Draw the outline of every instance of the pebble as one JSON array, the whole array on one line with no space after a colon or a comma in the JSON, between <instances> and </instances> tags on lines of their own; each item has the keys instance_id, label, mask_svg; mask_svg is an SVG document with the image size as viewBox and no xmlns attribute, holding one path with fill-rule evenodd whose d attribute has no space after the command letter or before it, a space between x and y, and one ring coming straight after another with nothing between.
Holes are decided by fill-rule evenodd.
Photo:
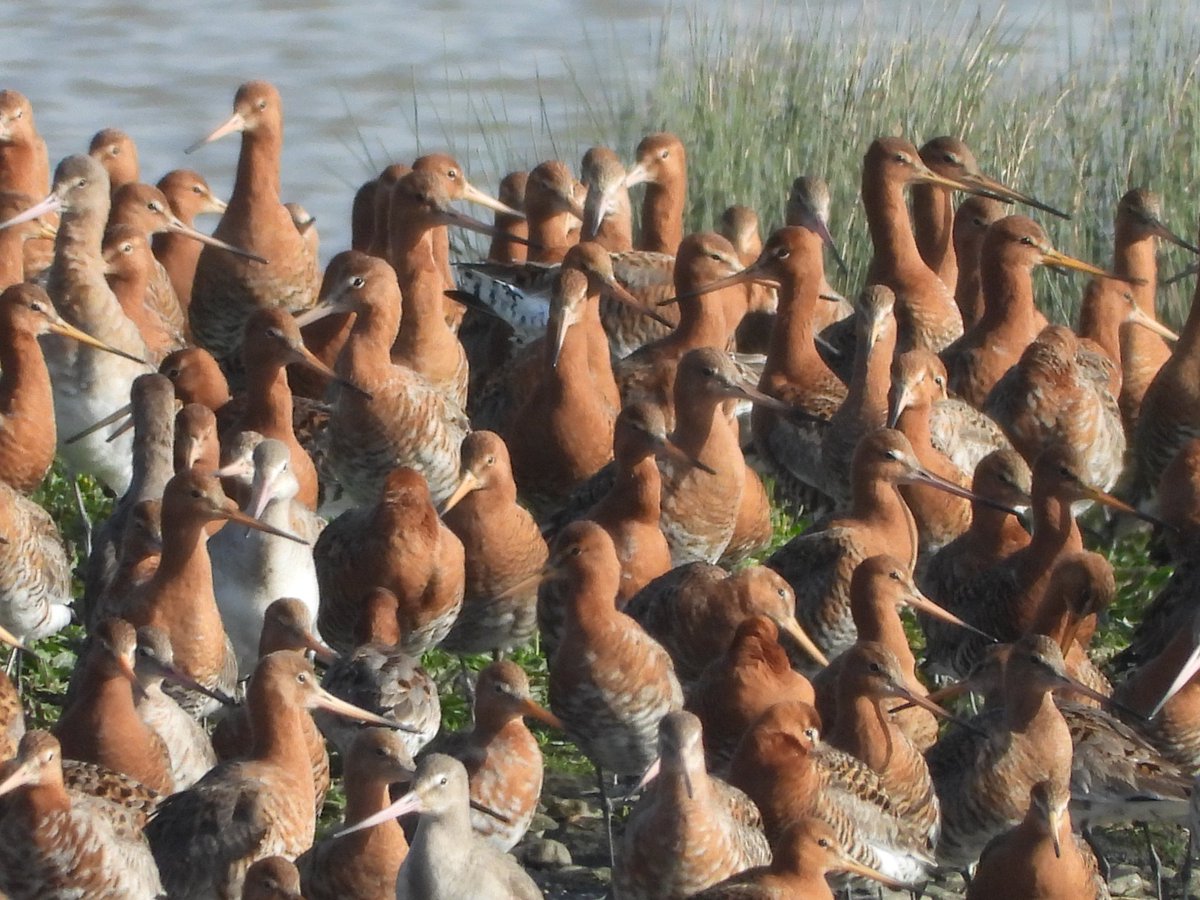
<instances>
[{"instance_id":1,"label":"pebble","mask_svg":"<svg viewBox=\"0 0 1200 900\"><path fill-rule=\"evenodd\" d=\"M519 856L525 865L535 868L544 869L555 869L562 868L572 865L571 853L563 843L552 839L539 838L526 842Z\"/></svg>"}]
</instances>

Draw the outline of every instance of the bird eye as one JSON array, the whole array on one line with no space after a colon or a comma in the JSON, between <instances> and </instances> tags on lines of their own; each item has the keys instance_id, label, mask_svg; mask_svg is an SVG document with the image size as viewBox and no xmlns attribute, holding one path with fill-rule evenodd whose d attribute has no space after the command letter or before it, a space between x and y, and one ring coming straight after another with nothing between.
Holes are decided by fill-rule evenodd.
<instances>
[{"instance_id":1,"label":"bird eye","mask_svg":"<svg viewBox=\"0 0 1200 900\"><path fill-rule=\"evenodd\" d=\"M446 171L447 177L452 180L456 179L458 176L457 170L451 168Z\"/></svg>"},{"instance_id":2,"label":"bird eye","mask_svg":"<svg viewBox=\"0 0 1200 900\"><path fill-rule=\"evenodd\" d=\"M380 757L386 757L387 753L386 754L386 749L382 747L378 747L375 751L376 755Z\"/></svg>"},{"instance_id":3,"label":"bird eye","mask_svg":"<svg viewBox=\"0 0 1200 900\"><path fill-rule=\"evenodd\" d=\"M192 188L193 193L199 195L203 195L203 189L198 185L194 185Z\"/></svg>"},{"instance_id":4,"label":"bird eye","mask_svg":"<svg viewBox=\"0 0 1200 900\"><path fill-rule=\"evenodd\" d=\"M707 367L702 370L703 374L708 377L715 377L717 373L714 367Z\"/></svg>"},{"instance_id":5,"label":"bird eye","mask_svg":"<svg viewBox=\"0 0 1200 900\"><path fill-rule=\"evenodd\" d=\"M888 573L888 577L892 580L896 581L900 581L900 574L895 570L893 570Z\"/></svg>"},{"instance_id":6,"label":"bird eye","mask_svg":"<svg viewBox=\"0 0 1200 900\"><path fill-rule=\"evenodd\" d=\"M203 495L201 491L197 489L193 489L190 493L190 496L194 498L201 498Z\"/></svg>"},{"instance_id":7,"label":"bird eye","mask_svg":"<svg viewBox=\"0 0 1200 900\"><path fill-rule=\"evenodd\" d=\"M906 154L898 152L893 157L894 161L901 163L906 163L909 161Z\"/></svg>"},{"instance_id":8,"label":"bird eye","mask_svg":"<svg viewBox=\"0 0 1200 900\"><path fill-rule=\"evenodd\" d=\"M882 672L882 668L879 663L871 663L869 667L869 671L873 673L878 673Z\"/></svg>"},{"instance_id":9,"label":"bird eye","mask_svg":"<svg viewBox=\"0 0 1200 900\"><path fill-rule=\"evenodd\" d=\"M302 684L306 684L308 680L307 673L303 672L297 673L296 679L297 683Z\"/></svg>"},{"instance_id":10,"label":"bird eye","mask_svg":"<svg viewBox=\"0 0 1200 900\"><path fill-rule=\"evenodd\" d=\"M121 150L120 145L112 145L109 151L111 156L116 156L120 154Z\"/></svg>"},{"instance_id":11,"label":"bird eye","mask_svg":"<svg viewBox=\"0 0 1200 900\"><path fill-rule=\"evenodd\" d=\"M87 179L82 177L76 181L76 187L81 188L87 185Z\"/></svg>"},{"instance_id":12,"label":"bird eye","mask_svg":"<svg viewBox=\"0 0 1200 900\"><path fill-rule=\"evenodd\" d=\"M1020 243L1027 246L1033 246L1034 242L1032 238L1028 236L1025 236L1020 239Z\"/></svg>"},{"instance_id":13,"label":"bird eye","mask_svg":"<svg viewBox=\"0 0 1200 900\"><path fill-rule=\"evenodd\" d=\"M669 157L670 153L669 149L663 149L659 155L660 159L666 160Z\"/></svg>"},{"instance_id":14,"label":"bird eye","mask_svg":"<svg viewBox=\"0 0 1200 900\"><path fill-rule=\"evenodd\" d=\"M719 253L713 252L708 254L709 258L715 261L721 261L721 257Z\"/></svg>"},{"instance_id":15,"label":"bird eye","mask_svg":"<svg viewBox=\"0 0 1200 900\"><path fill-rule=\"evenodd\" d=\"M580 547L576 545L570 548L569 554L574 557L578 557L582 551Z\"/></svg>"},{"instance_id":16,"label":"bird eye","mask_svg":"<svg viewBox=\"0 0 1200 900\"><path fill-rule=\"evenodd\" d=\"M485 463L488 467L494 465L496 460L494 455L490 455L485 459Z\"/></svg>"},{"instance_id":17,"label":"bird eye","mask_svg":"<svg viewBox=\"0 0 1200 900\"><path fill-rule=\"evenodd\" d=\"M259 110L265 110L267 106L267 103L265 99L259 100L257 105Z\"/></svg>"},{"instance_id":18,"label":"bird eye","mask_svg":"<svg viewBox=\"0 0 1200 900\"><path fill-rule=\"evenodd\" d=\"M43 308L41 304L37 302L32 302L29 307L32 311L37 312L42 312Z\"/></svg>"},{"instance_id":19,"label":"bird eye","mask_svg":"<svg viewBox=\"0 0 1200 900\"><path fill-rule=\"evenodd\" d=\"M365 286L365 279L360 276L353 276L350 280L351 287L355 289L360 289Z\"/></svg>"},{"instance_id":20,"label":"bird eye","mask_svg":"<svg viewBox=\"0 0 1200 900\"><path fill-rule=\"evenodd\" d=\"M497 682L494 687L495 693L501 694L505 692L505 687L503 683Z\"/></svg>"},{"instance_id":21,"label":"bird eye","mask_svg":"<svg viewBox=\"0 0 1200 900\"><path fill-rule=\"evenodd\" d=\"M444 775L439 778L439 784L444 785L448 785L448 776Z\"/></svg>"},{"instance_id":22,"label":"bird eye","mask_svg":"<svg viewBox=\"0 0 1200 900\"><path fill-rule=\"evenodd\" d=\"M781 598L786 599L787 595L787 590L783 588L777 589L777 595Z\"/></svg>"},{"instance_id":23,"label":"bird eye","mask_svg":"<svg viewBox=\"0 0 1200 900\"><path fill-rule=\"evenodd\" d=\"M779 248L775 253L776 258L782 260L786 259L790 257L790 250L786 248Z\"/></svg>"},{"instance_id":24,"label":"bird eye","mask_svg":"<svg viewBox=\"0 0 1200 900\"><path fill-rule=\"evenodd\" d=\"M177 367L169 368L165 373L169 379L173 380L179 377L182 371Z\"/></svg>"},{"instance_id":25,"label":"bird eye","mask_svg":"<svg viewBox=\"0 0 1200 900\"><path fill-rule=\"evenodd\" d=\"M804 736L815 742L817 741L819 736L818 732L815 728L806 728L803 732Z\"/></svg>"},{"instance_id":26,"label":"bird eye","mask_svg":"<svg viewBox=\"0 0 1200 900\"><path fill-rule=\"evenodd\" d=\"M824 849L828 849L831 845L828 839L824 838L819 838L817 841L818 846Z\"/></svg>"},{"instance_id":27,"label":"bird eye","mask_svg":"<svg viewBox=\"0 0 1200 900\"><path fill-rule=\"evenodd\" d=\"M23 109L17 109L14 115L14 119L19 119L23 117Z\"/></svg>"},{"instance_id":28,"label":"bird eye","mask_svg":"<svg viewBox=\"0 0 1200 900\"><path fill-rule=\"evenodd\" d=\"M147 205L150 210L157 212L161 212L162 208L161 204L157 200L149 201Z\"/></svg>"},{"instance_id":29,"label":"bird eye","mask_svg":"<svg viewBox=\"0 0 1200 900\"><path fill-rule=\"evenodd\" d=\"M934 377L934 381L937 386L944 388L945 386L945 379L939 375Z\"/></svg>"},{"instance_id":30,"label":"bird eye","mask_svg":"<svg viewBox=\"0 0 1200 900\"><path fill-rule=\"evenodd\" d=\"M897 460L900 458L898 453L894 450L889 450L884 453L887 459L893 460Z\"/></svg>"},{"instance_id":31,"label":"bird eye","mask_svg":"<svg viewBox=\"0 0 1200 900\"><path fill-rule=\"evenodd\" d=\"M280 338L283 336L281 331L277 328L272 327L268 329L266 333L268 337L275 338Z\"/></svg>"},{"instance_id":32,"label":"bird eye","mask_svg":"<svg viewBox=\"0 0 1200 900\"><path fill-rule=\"evenodd\" d=\"M132 253L133 249L133 246L131 242L124 242L120 248L121 252L127 254Z\"/></svg>"}]
</instances>

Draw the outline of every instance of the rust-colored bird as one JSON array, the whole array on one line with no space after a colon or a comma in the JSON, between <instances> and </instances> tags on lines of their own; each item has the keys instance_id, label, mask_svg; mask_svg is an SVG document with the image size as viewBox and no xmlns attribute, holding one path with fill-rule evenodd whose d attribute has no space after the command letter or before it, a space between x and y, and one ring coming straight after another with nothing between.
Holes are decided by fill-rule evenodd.
<instances>
[{"instance_id":1,"label":"rust-colored bird","mask_svg":"<svg viewBox=\"0 0 1200 900\"><path fill-rule=\"evenodd\" d=\"M779 630L773 619L763 615L753 615L741 621L727 649L708 664L686 689L686 708L697 715L703 723L706 756L711 770L724 771L744 733L771 706L779 702L794 700L811 705L815 701L813 687L806 677L792 669L786 652L779 642Z\"/></svg>"},{"instance_id":2,"label":"rust-colored bird","mask_svg":"<svg viewBox=\"0 0 1200 900\"><path fill-rule=\"evenodd\" d=\"M318 841L296 860L306 900L338 900L351 897L366 900L391 900L394 896L397 872L409 848L399 821L389 819L370 828L342 837L334 836ZM411 781L415 765L401 735L388 729L363 728L358 730L346 758L345 792L346 798L345 826L351 826L381 811L391 804L390 785Z\"/></svg>"},{"instance_id":3,"label":"rust-colored bird","mask_svg":"<svg viewBox=\"0 0 1200 900\"><path fill-rule=\"evenodd\" d=\"M1026 347L1035 340L1047 322L1036 306L1032 280L1032 269L1039 265L1085 272L1097 277L1125 281L1130 280L1055 250L1040 225L1025 216L1008 216L989 225L980 250L980 277L983 293L983 314L972 328L941 353L949 375L948 386L951 392L978 408L982 408L991 390L1006 372L1017 363Z\"/></svg>"},{"instance_id":4,"label":"rust-colored bird","mask_svg":"<svg viewBox=\"0 0 1200 900\"><path fill-rule=\"evenodd\" d=\"M135 693L141 690L134 668L137 635L132 625L120 619L104 619L95 629L77 690L52 731L62 747L63 757L97 764L124 774L163 794L171 794L175 788L167 745L160 735L142 721L135 708Z\"/></svg>"},{"instance_id":5,"label":"rust-colored bird","mask_svg":"<svg viewBox=\"0 0 1200 900\"><path fill-rule=\"evenodd\" d=\"M638 621L671 655L678 676L684 684L695 680L709 663L728 649L739 626L745 619L758 615L768 616L808 661L823 665L828 663L795 619L795 596L789 584L776 572L763 566L748 566L731 574L717 566L696 562L680 566L654 580L625 607L624 611Z\"/></svg>"},{"instance_id":6,"label":"rust-colored bird","mask_svg":"<svg viewBox=\"0 0 1200 900\"><path fill-rule=\"evenodd\" d=\"M464 554L462 542L438 519L426 480L414 469L398 468L389 474L374 505L353 509L334 520L322 533L314 548L321 597L317 624L322 636L337 650L349 648L352 630L367 592L380 586L393 591L411 618L404 635L405 648L417 654L440 642L449 632L461 609L464 593Z\"/></svg>"},{"instance_id":7,"label":"rust-colored bird","mask_svg":"<svg viewBox=\"0 0 1200 900\"><path fill-rule=\"evenodd\" d=\"M768 559L767 564L782 574L796 592L798 621L823 652L831 656L847 648L854 640L855 632L849 604L849 585L854 571L864 559L887 552L910 567L915 565L917 550L917 530L913 517L898 490L898 485L908 483L929 485L972 498L971 492L938 478L919 464L907 439L900 432L881 428L864 437L855 452L853 467L853 500L847 513L789 541Z\"/></svg>"},{"instance_id":8,"label":"rust-colored bird","mask_svg":"<svg viewBox=\"0 0 1200 900\"><path fill-rule=\"evenodd\" d=\"M1073 832L1068 808L1070 794L1065 783L1048 780L1036 783L1030 790L1029 806L1024 818L1015 828L992 839L984 849L967 891L967 900L996 900L1017 896L1038 900L1069 897L1084 900L1101 900L1109 897L1108 887L1101 875L1095 856L1083 837Z\"/></svg>"},{"instance_id":9,"label":"rust-colored bird","mask_svg":"<svg viewBox=\"0 0 1200 900\"><path fill-rule=\"evenodd\" d=\"M913 186L913 220L917 244L922 258L950 289L955 289L959 267L953 237L954 210L952 200L952 191L949 187L928 183L918 183ZM982 173L972 152L962 140L948 136L939 136L928 141L919 151L922 162L936 173L984 191L996 198L1029 206L1066 219L1070 216L1017 191Z\"/></svg>"},{"instance_id":10,"label":"rust-colored bird","mask_svg":"<svg viewBox=\"0 0 1200 900\"><path fill-rule=\"evenodd\" d=\"M678 711L665 715L660 724L655 777L627 818L613 879L617 896L639 900L643 898L686 898L734 874L769 861L770 852L757 808L747 795L706 773L701 721L690 712Z\"/></svg>"},{"instance_id":11,"label":"rust-colored bird","mask_svg":"<svg viewBox=\"0 0 1200 900\"><path fill-rule=\"evenodd\" d=\"M214 194L203 176L191 169L175 169L163 176L156 185L166 197L173 213L184 225L193 226L195 217L202 214L221 214L227 208L225 202ZM152 248L155 256L166 271L175 290L180 306L186 313L190 305L192 287L196 267L203 245L189 237L169 231L153 235Z\"/></svg>"},{"instance_id":12,"label":"rust-colored bird","mask_svg":"<svg viewBox=\"0 0 1200 900\"><path fill-rule=\"evenodd\" d=\"M443 522L462 541L465 563L465 587L462 610L441 645L449 652L461 654L507 650L528 642L536 629L536 576L547 560L548 548L531 514L518 504L507 446L497 434L477 430L466 436L461 453L463 472L458 486L442 506Z\"/></svg>"},{"instance_id":13,"label":"rust-colored bird","mask_svg":"<svg viewBox=\"0 0 1200 900\"><path fill-rule=\"evenodd\" d=\"M539 802L544 774L542 752L523 718L528 717L560 730L563 723L533 699L527 675L514 662L503 660L492 663L480 672L475 688L474 723L472 729L439 738L430 749L457 758L467 768L473 805L471 820L474 833L505 853L518 844L528 829Z\"/></svg>"},{"instance_id":14,"label":"rust-colored bird","mask_svg":"<svg viewBox=\"0 0 1200 900\"><path fill-rule=\"evenodd\" d=\"M46 731L31 731L23 737L16 757L0 774L0 795L8 795L0 821L0 887L9 897L154 897L164 890L152 855L140 830L124 820L103 801L74 794L65 786L61 751L58 741Z\"/></svg>"},{"instance_id":15,"label":"rust-colored bird","mask_svg":"<svg viewBox=\"0 0 1200 900\"><path fill-rule=\"evenodd\" d=\"M254 738L249 757L217 766L189 790L174 795L162 803L146 831L166 889L172 897L196 898L235 894L241 888L249 866L258 859L278 854L293 858L312 845L315 826L311 766L301 727L309 709L321 708L374 724L395 728L394 723L332 697L320 688L311 665L296 652L278 651L261 660L248 686L247 697Z\"/></svg>"},{"instance_id":16,"label":"rust-colored bird","mask_svg":"<svg viewBox=\"0 0 1200 900\"><path fill-rule=\"evenodd\" d=\"M189 316L195 340L224 364L235 359L247 318L257 309L279 305L293 312L307 309L315 303L319 281L317 262L279 197L282 138L282 103L278 91L266 81L253 81L240 85L234 99L234 114L190 149L240 131L242 136L237 175L227 207L213 236L258 256L258 262L206 247L201 253L195 272Z\"/></svg>"}]
</instances>

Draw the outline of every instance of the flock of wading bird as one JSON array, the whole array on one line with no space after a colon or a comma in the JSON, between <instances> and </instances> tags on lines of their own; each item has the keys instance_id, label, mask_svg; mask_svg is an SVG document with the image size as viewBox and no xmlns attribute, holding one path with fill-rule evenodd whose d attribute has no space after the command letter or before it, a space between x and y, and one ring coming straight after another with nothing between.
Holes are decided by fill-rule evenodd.
<instances>
[{"instance_id":1,"label":"flock of wading bird","mask_svg":"<svg viewBox=\"0 0 1200 900\"><path fill-rule=\"evenodd\" d=\"M915 890L943 870L970 870L968 898L1105 898L1104 866L1081 835L1108 823L1188 822L1193 774L1200 764L1200 440L1200 312L1195 304L1180 338L1155 320L1156 251L1162 239L1200 254L1160 220L1156 196L1135 188L1119 200L1111 271L1066 256L1008 203L1063 214L984 175L962 140L878 138L863 156L862 199L874 251L864 291L850 304L826 280L828 193L820 178L795 179L784 226L760 241L754 211L731 206L715 230L684 234L686 148L670 133L645 137L630 168L608 148L588 150L577 179L561 160L505 176L496 200L471 185L456 160L440 153L389 166L354 195L351 245L320 272L312 218L279 198L282 106L269 83L240 86L231 118L200 143L240 133L236 180L227 205L190 169L142 184L132 139L108 129L53 171L26 97L0 92L0 619L13 661L75 619L87 640L53 728L26 731L19 687L0 675L0 890L10 898L540 898L541 892L510 851L529 827L543 782L542 757L525 716L562 730L595 766L607 817L615 898L821 897L868 879ZM1084 548L1079 524L1094 503L1153 524L1153 549L1175 569L1106 673L1087 650L1116 587L1108 559ZM57 454L70 472L92 474L119 499L89 534L79 597L56 524L31 498ZM438 688L419 661L435 645L453 654L493 653L474 687L473 728L441 735ZM1035 304L1031 270L1042 265L1088 272L1078 329L1047 322ZM549 657L549 711L532 699L527 674L502 654L538 636ZM342 757L346 823L314 844L317 817L330 784L329 744ZM817 523L752 566L772 541L771 504L813 515ZM460 226L492 235L487 262L451 263L448 230ZM613 838L614 777L641 778L632 809ZM970 690L983 698L971 718L951 716L944 704ZM899 613L914 609L926 637L919 662ZM455 208L459 200L493 209L491 226ZM636 242L629 188L645 184ZM190 224L203 213L222 215L212 237ZM960 679L930 694L932 676Z\"/></svg>"}]
</instances>

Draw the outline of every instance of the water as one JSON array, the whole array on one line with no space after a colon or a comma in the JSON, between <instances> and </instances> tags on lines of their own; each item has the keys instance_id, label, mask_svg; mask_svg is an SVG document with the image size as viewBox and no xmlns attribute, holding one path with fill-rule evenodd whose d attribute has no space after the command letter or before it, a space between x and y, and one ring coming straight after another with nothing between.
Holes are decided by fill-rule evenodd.
<instances>
[{"instance_id":1,"label":"water","mask_svg":"<svg viewBox=\"0 0 1200 900\"><path fill-rule=\"evenodd\" d=\"M186 157L181 150L229 116L236 85L252 78L270 79L282 92L285 112L284 199L301 201L318 220L324 258L348 245L349 205L356 187L389 161L410 159L421 152L448 149L459 158L476 184L492 191L501 173L559 155L575 165L578 149L607 138L581 101L581 85L599 106L608 91L632 84L635 94L649 86L663 33L669 43L685 40L688 17L727 14L736 7L710 0L683 9L664 0L544 0L540 4L460 0L258 0L147 4L136 0L8 0L0 51L6 64L3 85L29 95L53 160L85 150L92 134L104 127L121 127L137 140L145 180L153 181L170 168L185 166L200 170L223 197L231 188L239 141L231 137ZM1075 0L1048 13L1038 0L1015 0L1000 14L1019 33L1037 24L1026 52L1033 65L1050 70L1064 65L1063 40L1083 45L1098 21L1117 14L1100 0ZM855 28L870 23L887 35L886 17L912 15L921 8L914 0L886 3L858 0L813 0L784 4L794 21L831 15ZM951 16L931 16L928 28L954 28L975 14L989 19L1001 7L990 2L977 8L965 4ZM763 11L739 4L737 16L751 22Z\"/></svg>"}]
</instances>

